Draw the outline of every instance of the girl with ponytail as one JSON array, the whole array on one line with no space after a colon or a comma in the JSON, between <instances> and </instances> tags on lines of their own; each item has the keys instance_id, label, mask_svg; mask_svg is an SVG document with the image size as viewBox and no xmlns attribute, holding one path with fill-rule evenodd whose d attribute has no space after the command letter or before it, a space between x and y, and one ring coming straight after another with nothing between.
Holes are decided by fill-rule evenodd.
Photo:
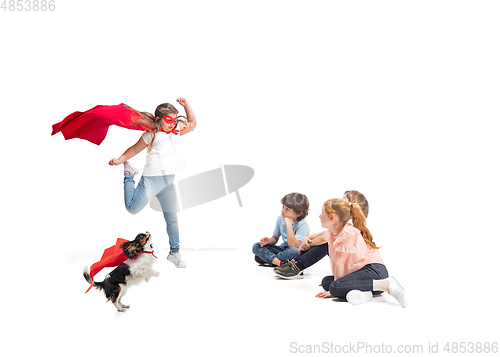
<instances>
[{"instance_id":1,"label":"girl with ponytail","mask_svg":"<svg viewBox=\"0 0 500 357\"><path fill-rule=\"evenodd\" d=\"M322 232L310 235L304 238L299 248L299 256L283 264L283 266L274 268L275 275L283 279L302 279L304 276L304 270L313 265L328 255L328 245L325 233L323 230ZM363 214L367 219L369 212L369 206L368 201L364 195L358 191L350 190L344 192L343 200L347 202L357 203L361 208Z\"/></svg>"},{"instance_id":2,"label":"girl with ponytail","mask_svg":"<svg viewBox=\"0 0 500 357\"><path fill-rule=\"evenodd\" d=\"M146 130L137 143L130 147L118 158L114 158L109 161L110 166L124 164L124 187L125 205L128 212L135 214L141 211L153 197L157 197L161 205L166 223L170 246L170 252L167 259L179 268L184 268L186 265L179 253L179 236L176 195L173 183L176 173L185 167L185 163L178 146L179 136L191 132L197 124L196 117L191 107L185 98L178 98L177 102L184 107L187 121L180 121L177 110L172 104L166 103L159 105L156 109L154 117L151 113L140 112L134 119L137 126ZM136 188L133 176L140 172L127 161L134 156L147 148L146 164L141 178Z\"/></svg>"},{"instance_id":3,"label":"girl with ponytail","mask_svg":"<svg viewBox=\"0 0 500 357\"><path fill-rule=\"evenodd\" d=\"M403 289L394 277L390 277L379 252L379 247L375 243L371 233L366 225L366 219L359 205L355 203L351 203L342 199L330 199L324 203L320 217L322 226L327 229L326 233L333 276L325 276L321 284L325 291L315 295L319 298L345 298L353 304L357 304L369 301L372 297L385 291L397 299L402 306L406 307L406 297Z\"/></svg>"}]
</instances>

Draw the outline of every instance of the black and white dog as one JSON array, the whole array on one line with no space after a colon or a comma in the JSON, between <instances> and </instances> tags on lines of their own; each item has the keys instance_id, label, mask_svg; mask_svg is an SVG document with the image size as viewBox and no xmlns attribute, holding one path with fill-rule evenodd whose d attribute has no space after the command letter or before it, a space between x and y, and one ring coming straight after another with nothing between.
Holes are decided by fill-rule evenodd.
<instances>
[{"instance_id":1,"label":"black and white dog","mask_svg":"<svg viewBox=\"0 0 500 357\"><path fill-rule=\"evenodd\" d=\"M119 312L124 312L130 306L120 303L122 299L129 287L136 285L145 280L147 283L152 276L158 277L159 273L152 268L156 258L153 253L153 248L151 234L148 232L142 234L138 234L135 240L123 243L121 248L128 259L108 274L102 282L93 282L86 266L83 273L85 280L94 287L99 290L104 290L107 299L113 303Z\"/></svg>"}]
</instances>

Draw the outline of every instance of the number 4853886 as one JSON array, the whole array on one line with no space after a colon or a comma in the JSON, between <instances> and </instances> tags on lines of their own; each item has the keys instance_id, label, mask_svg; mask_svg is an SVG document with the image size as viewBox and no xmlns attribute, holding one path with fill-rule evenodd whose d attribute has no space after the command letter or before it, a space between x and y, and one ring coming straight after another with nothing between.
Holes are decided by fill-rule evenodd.
<instances>
[{"instance_id":1,"label":"number 4853886","mask_svg":"<svg viewBox=\"0 0 500 357\"><path fill-rule=\"evenodd\" d=\"M1 9L5 11L55 11L55 0L4 0L0 6L0 10Z\"/></svg>"}]
</instances>

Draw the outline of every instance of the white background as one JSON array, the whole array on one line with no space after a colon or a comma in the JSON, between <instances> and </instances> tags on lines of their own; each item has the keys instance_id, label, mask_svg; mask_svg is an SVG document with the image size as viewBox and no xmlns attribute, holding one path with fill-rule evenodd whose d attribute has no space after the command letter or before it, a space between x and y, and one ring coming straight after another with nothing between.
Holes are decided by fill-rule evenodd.
<instances>
[{"instance_id":1,"label":"white background","mask_svg":"<svg viewBox=\"0 0 500 357\"><path fill-rule=\"evenodd\" d=\"M116 350L150 354L293 355L291 346L356 343L422 345L427 353L429 343L464 342L499 342L491 321L499 318L497 263L499 234L496 226L499 200L498 139L500 64L500 5L494 1L74 1L56 0L56 11L0 11L1 48L0 71L3 211L2 308L2 347L12 355L106 355ZM62 134L51 137L51 125L75 111L84 111L98 104L125 104L152 113L157 105L184 96L191 104L200 122L195 132L182 138L189 166L177 179L229 164L249 165L256 171L253 180L239 191L244 206L239 208L235 194L180 213L181 252L189 267L181 271L166 261L168 243L162 214L147 208L132 216L123 207L122 169L106 165L138 140L140 133L113 127L100 147L78 139L64 141ZM309 196L311 232L321 231L318 216L323 202L353 188L365 194L371 204L368 224L391 274L397 277L411 297L409 308L401 309L389 295L359 307L314 298L322 277L330 273L327 258L306 272L305 280L278 281L270 269L256 266L250 246L272 232L282 196L293 191ZM83 294L88 286L80 274L84 265L90 265L119 237L131 239L144 230L154 233L160 277L132 289L125 300L133 306L122 315L98 292ZM145 161L142 153L131 162L141 169Z\"/></svg>"}]
</instances>

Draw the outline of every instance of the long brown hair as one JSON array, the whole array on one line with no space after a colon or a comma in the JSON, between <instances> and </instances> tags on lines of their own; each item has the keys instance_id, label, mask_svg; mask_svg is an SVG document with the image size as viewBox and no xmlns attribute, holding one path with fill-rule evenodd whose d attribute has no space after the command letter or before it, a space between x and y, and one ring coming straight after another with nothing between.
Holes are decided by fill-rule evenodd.
<instances>
[{"instance_id":1,"label":"long brown hair","mask_svg":"<svg viewBox=\"0 0 500 357\"><path fill-rule=\"evenodd\" d=\"M344 193L344 194L351 203L356 203L359 205L364 216L367 218L369 213L369 206L368 202L366 198L363 194L358 191L353 190L349 190Z\"/></svg>"},{"instance_id":2,"label":"long brown hair","mask_svg":"<svg viewBox=\"0 0 500 357\"><path fill-rule=\"evenodd\" d=\"M344 226L351 218L354 226L355 227L360 230L363 238L368 246L374 249L378 249L381 247L377 247L374 241L371 233L366 225L366 219L359 204L355 203L349 203L341 199L330 199L325 202L324 205L325 210L328 215L335 214L338 218L341 225Z\"/></svg>"},{"instance_id":3,"label":"long brown hair","mask_svg":"<svg viewBox=\"0 0 500 357\"><path fill-rule=\"evenodd\" d=\"M135 118L135 123L144 127L144 129L153 133L152 139L148 146L148 151L151 150L156 134L161 128L161 122L163 119L163 115L175 115L177 119L174 129L178 127L179 122L186 122L183 120L178 119L181 118L187 118L184 116L177 116L178 111L172 104L168 103L163 103L158 105L155 111L155 115L147 112L139 112L139 116Z\"/></svg>"}]
</instances>

